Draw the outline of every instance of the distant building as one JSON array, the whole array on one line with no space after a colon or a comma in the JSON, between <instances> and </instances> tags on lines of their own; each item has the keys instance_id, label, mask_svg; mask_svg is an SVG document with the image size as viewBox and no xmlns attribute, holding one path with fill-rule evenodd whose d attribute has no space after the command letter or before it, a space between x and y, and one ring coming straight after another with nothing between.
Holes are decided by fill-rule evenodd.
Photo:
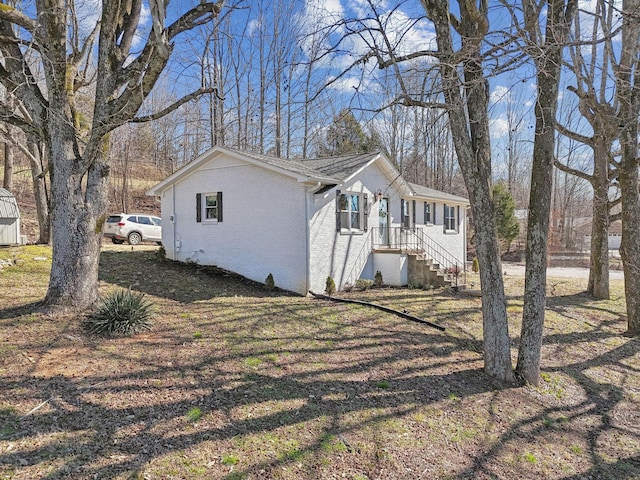
<instances>
[{"instance_id":1,"label":"distant building","mask_svg":"<svg viewBox=\"0 0 640 480\"><path fill-rule=\"evenodd\" d=\"M16 245L21 243L20 226L20 215L16 199L9 191L3 188L0 188L0 245Z\"/></svg>"}]
</instances>

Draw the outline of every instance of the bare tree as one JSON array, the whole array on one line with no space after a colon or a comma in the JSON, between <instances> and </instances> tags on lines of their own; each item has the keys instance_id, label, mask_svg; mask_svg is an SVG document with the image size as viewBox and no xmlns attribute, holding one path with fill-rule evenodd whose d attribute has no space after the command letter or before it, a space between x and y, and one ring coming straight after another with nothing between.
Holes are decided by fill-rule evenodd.
<instances>
[{"instance_id":1,"label":"bare tree","mask_svg":"<svg viewBox=\"0 0 640 480\"><path fill-rule=\"evenodd\" d=\"M11 156L13 160L13 149L19 151L29 162L31 173L36 213L38 221L39 233L36 243L41 244L48 244L50 241L50 225L49 198L45 172L47 169L43 147L34 135L25 135L16 128L12 128L8 125L0 125L0 135L5 139L5 146L10 144Z\"/></svg>"},{"instance_id":2,"label":"bare tree","mask_svg":"<svg viewBox=\"0 0 640 480\"><path fill-rule=\"evenodd\" d=\"M619 104L618 118L621 126L620 139L621 152L618 177L622 201L622 235L620 251L625 275L625 295L626 299L628 334L640 335L640 194L638 188L639 177L638 172L638 123L640 116L640 0L623 0L622 7L621 50L619 63L614 69L616 77L616 93Z\"/></svg>"},{"instance_id":3,"label":"bare tree","mask_svg":"<svg viewBox=\"0 0 640 480\"><path fill-rule=\"evenodd\" d=\"M610 211L612 204L609 198L610 184L616 173L613 152L614 143L619 138L620 130L616 115L616 108L612 104L610 71L613 48L611 34L614 28L615 17L613 4L602 0L597 2L595 12L587 14L583 12L574 17L574 33L575 43L569 50L571 54L571 67L575 80L575 85L569 85L568 90L574 93L578 100L578 111L591 127L593 133L589 136L579 133L560 123L556 124L558 131L564 135L591 148L593 155L593 165L590 174L556 160L556 166L566 172L588 181L593 189L590 270L587 292L595 298L608 299L610 295L609 282L609 261L608 230L610 223ZM583 55L584 46L581 20L584 15L592 22L591 37L584 40L591 43L587 56Z\"/></svg>"},{"instance_id":4,"label":"bare tree","mask_svg":"<svg viewBox=\"0 0 640 480\"><path fill-rule=\"evenodd\" d=\"M435 30L437 50L422 50L396 56L393 44L385 29L386 22L378 12L373 2L369 2L371 17L362 22L363 27L359 33L371 48L365 58L376 58L380 67L394 70L402 92L393 102L408 106L439 109L446 111L458 161L470 198L471 208L476 228L476 240L483 293L482 301L485 372L498 379L510 381L514 379L511 359L505 296L502 275L494 209L491 190L491 155L488 114L489 94L483 64L482 45L489 28L487 2L458 1L459 14L451 11L446 0L423 0L422 5ZM414 93L405 85L401 63L423 57L436 59L434 72L426 75L422 90ZM441 91L440 101L435 101L431 95L425 96L428 91Z\"/></svg>"},{"instance_id":5,"label":"bare tree","mask_svg":"<svg viewBox=\"0 0 640 480\"><path fill-rule=\"evenodd\" d=\"M22 99L26 114L20 115L0 107L4 119L44 142L51 167L53 256L49 285L45 303L51 308L83 309L97 300L98 270L102 223L105 217L107 180L109 170L104 139L117 127L131 121L145 121L158 118L206 91L198 89L175 104L144 118L135 116L169 62L178 35L215 18L222 8L222 2L202 2L176 18L170 25L166 25L167 5L163 0L150 2L151 24L147 39L140 50L133 43L141 33L139 28L142 1L103 0L99 11L100 19L89 33L85 30L87 22L77 17L82 5L58 0L37 0L32 8L13 8L7 5L0 9L0 51L4 61L0 69L0 82ZM92 118L84 120L78 114L79 95L90 91L94 106ZM38 59L45 75L42 83L33 75L31 63ZM94 50L98 62L94 66L90 60ZM95 88L87 89L95 80Z\"/></svg>"},{"instance_id":6,"label":"bare tree","mask_svg":"<svg viewBox=\"0 0 640 480\"><path fill-rule=\"evenodd\" d=\"M527 42L529 53L536 66L537 91L535 109L536 124L531 177L531 186L528 219L524 302L520 344L515 375L522 381L538 385L540 375L540 359L546 300L547 244L552 193L553 167L555 151L555 122L563 49L567 41L572 17L577 6L575 0L541 0L540 4L533 0L524 0L522 4L524 23L523 37ZM546 7L544 31L542 24L543 7Z\"/></svg>"},{"instance_id":7,"label":"bare tree","mask_svg":"<svg viewBox=\"0 0 640 480\"><path fill-rule=\"evenodd\" d=\"M483 293L483 331L485 362L485 370L492 376L505 380L513 379L504 289L499 254L495 215L491 191L491 155L488 116L489 92L482 65L481 42L488 31L487 4L483 2L478 6L471 2L459 2L460 20L453 22L454 17L445 0L434 0L423 4L428 15L435 27L439 58L440 78L458 159L470 197L471 208L475 223L476 241ZM460 51L454 50L451 32L452 24L461 37L462 43ZM457 66L461 64L463 73L462 79Z\"/></svg>"}]
</instances>

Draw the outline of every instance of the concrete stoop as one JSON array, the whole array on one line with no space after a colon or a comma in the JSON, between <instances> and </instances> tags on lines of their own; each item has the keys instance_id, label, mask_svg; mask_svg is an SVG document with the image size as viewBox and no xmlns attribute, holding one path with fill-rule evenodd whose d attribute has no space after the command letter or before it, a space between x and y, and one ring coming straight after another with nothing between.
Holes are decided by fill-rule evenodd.
<instances>
[{"instance_id":1,"label":"concrete stoop","mask_svg":"<svg viewBox=\"0 0 640 480\"><path fill-rule=\"evenodd\" d=\"M422 287L456 287L461 290L465 287L461 283L456 286L455 277L440 271L440 266L434 263L432 259L426 258L420 254L411 254L407 254L408 260L407 270L409 283L411 285Z\"/></svg>"}]
</instances>

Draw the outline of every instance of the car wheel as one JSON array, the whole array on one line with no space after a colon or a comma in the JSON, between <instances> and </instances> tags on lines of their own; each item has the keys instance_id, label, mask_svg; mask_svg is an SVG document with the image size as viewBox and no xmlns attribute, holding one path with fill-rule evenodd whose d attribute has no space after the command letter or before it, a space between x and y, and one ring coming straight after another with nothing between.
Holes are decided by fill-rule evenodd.
<instances>
[{"instance_id":1,"label":"car wheel","mask_svg":"<svg viewBox=\"0 0 640 480\"><path fill-rule=\"evenodd\" d=\"M115 244L119 245L124 243L124 240L116 239L117 238L112 238L112 243Z\"/></svg>"},{"instance_id":2,"label":"car wheel","mask_svg":"<svg viewBox=\"0 0 640 480\"><path fill-rule=\"evenodd\" d=\"M137 232L133 232L129 234L128 239L128 243L131 245L135 245L139 244L142 240L141 234Z\"/></svg>"}]
</instances>

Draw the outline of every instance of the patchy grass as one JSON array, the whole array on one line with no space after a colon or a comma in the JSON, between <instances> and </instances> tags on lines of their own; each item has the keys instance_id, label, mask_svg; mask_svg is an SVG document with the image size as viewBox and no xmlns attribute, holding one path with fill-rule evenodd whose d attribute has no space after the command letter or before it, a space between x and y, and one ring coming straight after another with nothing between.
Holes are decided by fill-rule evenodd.
<instances>
[{"instance_id":1,"label":"patchy grass","mask_svg":"<svg viewBox=\"0 0 640 480\"><path fill-rule=\"evenodd\" d=\"M142 292L158 306L153 329L130 338L98 338L85 335L81 316L42 316L34 306L45 294L49 263L33 257L51 257L47 249L0 249L0 257L24 259L0 272L0 478L27 479L143 478L148 479L295 479L306 478L387 479L410 478L439 479L640 479L640 340L625 336L623 289L621 283L612 282L612 301L596 301L583 295L584 280L553 279L549 293L541 384L536 388L497 384L483 374L480 299L434 290L375 289L350 295L398 308L447 327L446 333L362 306L340 304L272 293L250 282L208 269L158 260L152 247L132 249L124 246L103 251L100 273L102 294L122 287ZM522 307L522 278L505 277L511 334L517 347Z\"/></svg>"}]
</instances>

